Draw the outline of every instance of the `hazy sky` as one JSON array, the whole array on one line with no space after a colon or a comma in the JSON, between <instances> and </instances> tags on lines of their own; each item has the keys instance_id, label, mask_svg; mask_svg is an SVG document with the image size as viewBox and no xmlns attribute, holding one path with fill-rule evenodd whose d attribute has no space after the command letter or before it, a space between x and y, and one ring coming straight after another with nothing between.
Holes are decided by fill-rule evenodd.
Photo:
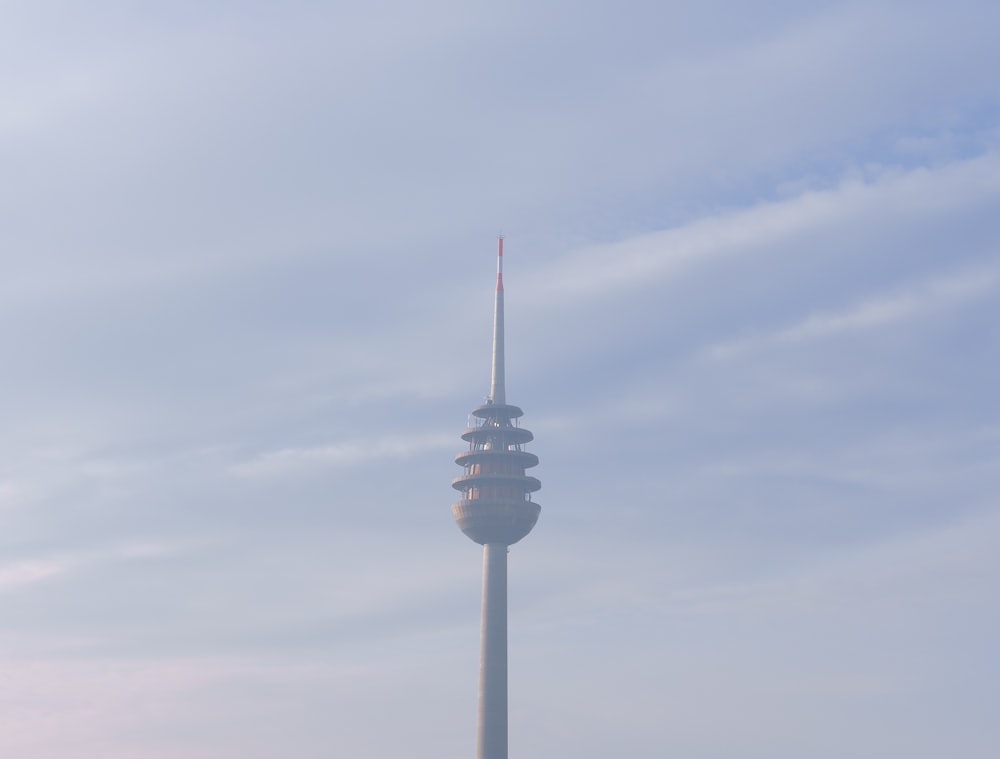
<instances>
[{"instance_id":1,"label":"hazy sky","mask_svg":"<svg viewBox=\"0 0 1000 759\"><path fill-rule=\"evenodd\" d=\"M542 515L534 532L510 552L511 757L728 759L994 759L1000 740L1000 496L1000 46L1000 5L990 0L823 2L233 2L2 2L0 6L0 353L0 754L21 759L467 758L474 751L481 551L452 524L450 484L467 414L488 392L495 233L506 233L508 395L535 434Z\"/></svg>"}]
</instances>

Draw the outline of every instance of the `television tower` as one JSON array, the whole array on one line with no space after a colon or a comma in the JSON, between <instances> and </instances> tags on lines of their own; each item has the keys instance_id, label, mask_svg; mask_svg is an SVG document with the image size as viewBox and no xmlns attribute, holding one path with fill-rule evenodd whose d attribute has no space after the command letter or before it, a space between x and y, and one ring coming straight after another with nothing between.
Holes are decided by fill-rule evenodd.
<instances>
[{"instance_id":1,"label":"television tower","mask_svg":"<svg viewBox=\"0 0 1000 759\"><path fill-rule=\"evenodd\" d=\"M523 410L506 402L504 363L504 297L502 273L503 236L498 238L498 260L493 339L491 389L486 402L471 412L470 425L461 436L470 446L454 460L465 471L451 483L463 497L451 507L459 528L470 538L483 546L483 587L480 670L476 759L508 759L507 665L507 548L526 536L534 526L540 513L540 506L531 500L531 493L540 489L541 481L524 473L526 469L537 465L538 457L522 449L533 437L532 433L517 424Z\"/></svg>"}]
</instances>

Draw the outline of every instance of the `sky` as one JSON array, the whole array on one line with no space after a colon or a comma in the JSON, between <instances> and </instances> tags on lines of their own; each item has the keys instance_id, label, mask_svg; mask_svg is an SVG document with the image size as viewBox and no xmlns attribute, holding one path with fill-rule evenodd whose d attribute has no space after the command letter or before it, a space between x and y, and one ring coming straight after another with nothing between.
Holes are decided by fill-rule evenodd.
<instances>
[{"instance_id":1,"label":"sky","mask_svg":"<svg viewBox=\"0 0 1000 759\"><path fill-rule=\"evenodd\" d=\"M1000 357L1000 5L984 0L577 2L155 2L14 0L0 4L0 356L0 754L26 759L262 759L275 756L438 759L474 753L481 553L453 524L451 479L468 414L488 393L496 234L506 236L507 395L535 436L542 517L510 556L510 756L741 759L993 758L1000 743L1000 606Z\"/></svg>"}]
</instances>

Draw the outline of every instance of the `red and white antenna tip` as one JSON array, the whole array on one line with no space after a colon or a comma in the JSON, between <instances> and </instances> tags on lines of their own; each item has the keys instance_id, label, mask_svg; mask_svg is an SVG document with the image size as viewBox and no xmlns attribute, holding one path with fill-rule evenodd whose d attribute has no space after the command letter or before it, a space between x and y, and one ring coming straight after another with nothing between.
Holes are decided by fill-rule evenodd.
<instances>
[{"instance_id":1,"label":"red and white antenna tip","mask_svg":"<svg viewBox=\"0 0 1000 759\"><path fill-rule=\"evenodd\" d=\"M503 236L498 234L498 256L497 279L497 291L503 291L502 272L503 250Z\"/></svg>"}]
</instances>

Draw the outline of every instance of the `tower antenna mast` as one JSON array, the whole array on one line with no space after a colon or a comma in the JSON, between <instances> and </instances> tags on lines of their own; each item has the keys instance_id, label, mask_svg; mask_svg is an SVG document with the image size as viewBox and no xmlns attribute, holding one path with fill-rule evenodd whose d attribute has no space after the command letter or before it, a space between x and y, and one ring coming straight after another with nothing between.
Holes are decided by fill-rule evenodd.
<instances>
[{"instance_id":1,"label":"tower antenna mast","mask_svg":"<svg viewBox=\"0 0 1000 759\"><path fill-rule=\"evenodd\" d=\"M503 277L503 245L504 239L501 234L497 239L497 278L495 299L492 361L492 373L490 394L489 398L495 404L505 405L504 329L504 300Z\"/></svg>"}]
</instances>

